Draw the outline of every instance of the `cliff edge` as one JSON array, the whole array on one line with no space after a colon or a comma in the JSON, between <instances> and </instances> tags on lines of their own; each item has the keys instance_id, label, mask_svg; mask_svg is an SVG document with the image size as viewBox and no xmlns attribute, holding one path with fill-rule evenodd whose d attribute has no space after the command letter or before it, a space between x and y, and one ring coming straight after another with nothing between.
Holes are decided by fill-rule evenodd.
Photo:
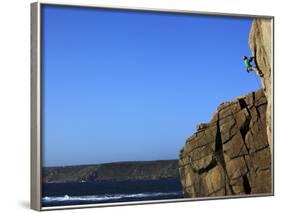
<instances>
[{"instance_id":1,"label":"cliff edge","mask_svg":"<svg viewBox=\"0 0 281 213\"><path fill-rule=\"evenodd\" d=\"M267 100L266 122L268 139L269 144L272 152L272 129L271 131L272 123L272 70L272 23L271 19L255 19L252 25L249 37L249 44L252 54L256 56L256 64L259 70L263 72L264 76L261 80Z\"/></svg>"},{"instance_id":2,"label":"cliff edge","mask_svg":"<svg viewBox=\"0 0 281 213\"><path fill-rule=\"evenodd\" d=\"M197 125L197 130L186 142L180 153L179 160L179 171L183 188L184 197L197 197L218 196L252 194L264 194L272 192L271 145L272 141L271 124L272 103L271 96L271 20L259 19L253 21L249 39L250 48L256 56L257 65L264 75L262 79L263 88L220 105L209 123L201 124Z\"/></svg>"}]
</instances>

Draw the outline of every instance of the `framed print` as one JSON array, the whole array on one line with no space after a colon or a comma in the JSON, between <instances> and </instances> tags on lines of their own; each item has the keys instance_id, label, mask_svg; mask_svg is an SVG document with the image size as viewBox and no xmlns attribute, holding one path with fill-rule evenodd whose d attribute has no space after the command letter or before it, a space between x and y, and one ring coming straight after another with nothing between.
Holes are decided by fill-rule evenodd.
<instances>
[{"instance_id":1,"label":"framed print","mask_svg":"<svg viewBox=\"0 0 281 213\"><path fill-rule=\"evenodd\" d=\"M31 209L44 210L169 202L174 202L243 197L269 196L273 195L273 156L274 152L273 137L273 21L273 17L267 16L152 9L148 8L125 8L36 2L31 5Z\"/></svg>"}]
</instances>

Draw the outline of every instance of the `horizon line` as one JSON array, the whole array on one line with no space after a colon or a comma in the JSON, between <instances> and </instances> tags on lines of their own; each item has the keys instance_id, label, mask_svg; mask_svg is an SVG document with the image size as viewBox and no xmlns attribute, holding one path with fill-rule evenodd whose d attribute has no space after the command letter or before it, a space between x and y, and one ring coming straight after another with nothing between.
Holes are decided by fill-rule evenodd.
<instances>
[{"instance_id":1,"label":"horizon line","mask_svg":"<svg viewBox=\"0 0 281 213\"><path fill-rule=\"evenodd\" d=\"M77 164L61 165L47 166L43 166L42 164L42 168L49 168L62 167L66 167L83 166L91 166L107 164L123 163L144 162L149 162L166 161L178 161L178 159L176 158L174 159L168 159L152 160L140 160L124 161L116 161L100 163L96 163L82 164Z\"/></svg>"}]
</instances>

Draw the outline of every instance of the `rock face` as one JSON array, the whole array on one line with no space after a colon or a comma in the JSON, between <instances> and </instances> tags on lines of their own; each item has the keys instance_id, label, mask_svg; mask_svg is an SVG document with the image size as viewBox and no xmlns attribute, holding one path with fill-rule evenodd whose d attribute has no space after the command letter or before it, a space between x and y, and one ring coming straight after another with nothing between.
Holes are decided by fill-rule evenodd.
<instances>
[{"instance_id":1,"label":"rock face","mask_svg":"<svg viewBox=\"0 0 281 213\"><path fill-rule=\"evenodd\" d=\"M69 166L59 167L47 167L43 168L43 176L42 178L44 183L57 182L79 182L86 181L84 182L109 180L113 181L134 180L150 180L170 178L179 178L178 167L178 160L161 160L157 161L142 161L122 162L110 163L91 165Z\"/></svg>"},{"instance_id":2,"label":"rock face","mask_svg":"<svg viewBox=\"0 0 281 213\"><path fill-rule=\"evenodd\" d=\"M272 189L271 184L271 156L266 129L266 120L267 100L262 88L254 92L230 102L226 102L220 105L213 117L208 125L204 125L205 128L201 128L188 139L184 147L181 151L179 159L179 170L184 193L185 197L195 197L218 196L265 193L270 193Z\"/></svg>"},{"instance_id":3,"label":"rock face","mask_svg":"<svg viewBox=\"0 0 281 213\"><path fill-rule=\"evenodd\" d=\"M255 19L253 22L249 38L249 45L253 55L255 55L258 68L263 72L264 76L261 80L265 93L268 102L266 114L266 121L268 140L272 152L272 132L271 130L272 122L272 74L271 70L272 64L272 23L271 19Z\"/></svg>"}]
</instances>

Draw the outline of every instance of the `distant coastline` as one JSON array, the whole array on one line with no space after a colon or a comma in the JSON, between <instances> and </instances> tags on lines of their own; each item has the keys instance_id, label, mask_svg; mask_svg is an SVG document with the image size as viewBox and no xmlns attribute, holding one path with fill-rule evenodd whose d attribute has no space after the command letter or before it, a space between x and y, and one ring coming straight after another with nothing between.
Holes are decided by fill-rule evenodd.
<instances>
[{"instance_id":1,"label":"distant coastline","mask_svg":"<svg viewBox=\"0 0 281 213\"><path fill-rule=\"evenodd\" d=\"M43 167L42 170L43 174L42 179L43 183L54 183L85 182L102 181L107 180L111 181L144 180L152 180L172 178L179 178L178 163L178 159L168 160L144 161L137 161L117 162L97 164L87 165L60 166L52 167Z\"/></svg>"}]
</instances>

